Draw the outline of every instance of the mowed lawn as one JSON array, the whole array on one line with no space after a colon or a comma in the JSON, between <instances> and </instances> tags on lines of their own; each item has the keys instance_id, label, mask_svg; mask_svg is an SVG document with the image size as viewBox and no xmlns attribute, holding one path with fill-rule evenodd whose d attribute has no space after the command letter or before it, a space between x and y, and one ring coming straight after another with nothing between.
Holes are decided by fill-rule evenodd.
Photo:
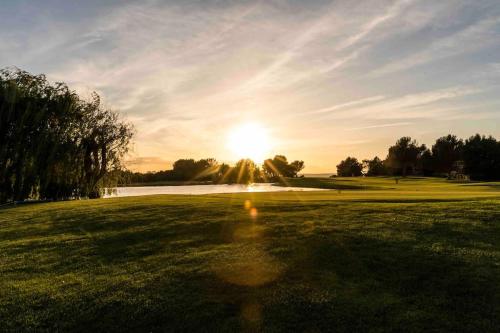
<instances>
[{"instance_id":1,"label":"mowed lawn","mask_svg":"<svg viewBox=\"0 0 500 333\"><path fill-rule=\"evenodd\" d=\"M407 332L450 331L488 332L500 330L500 185L492 183L459 184L433 179L403 179L397 183L392 179L369 179L301 180L305 182L328 182L335 185L352 184L354 189L329 186L337 189L321 192L252 193L228 195L135 197L24 205L0 210L0 331L130 331L151 332L174 331L235 331L304 332L403 331Z\"/></svg>"}]
</instances>

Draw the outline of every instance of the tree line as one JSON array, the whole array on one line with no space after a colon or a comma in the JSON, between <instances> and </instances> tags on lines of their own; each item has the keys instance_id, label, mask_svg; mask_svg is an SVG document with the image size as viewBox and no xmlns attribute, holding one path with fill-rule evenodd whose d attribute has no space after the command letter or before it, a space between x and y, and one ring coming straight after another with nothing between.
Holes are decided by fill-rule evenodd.
<instances>
[{"instance_id":1,"label":"tree line","mask_svg":"<svg viewBox=\"0 0 500 333\"><path fill-rule=\"evenodd\" d=\"M143 174L127 171L122 162L134 133L133 127L119 118L117 113L104 107L98 94L94 92L89 99L83 98L63 83L50 83L44 75L34 75L16 68L0 70L0 203L30 199L51 200L61 200L73 198L98 198L109 188L125 182L180 181L210 181L216 183L244 183L274 181L282 177L295 177L304 167L304 161L288 162L286 156L278 155L259 166L249 159L242 159L233 166L218 162L212 158L198 160L190 159L180 159L174 163L172 170L168 170Z\"/></svg>"},{"instance_id":2,"label":"tree line","mask_svg":"<svg viewBox=\"0 0 500 333\"><path fill-rule=\"evenodd\" d=\"M132 126L120 120L117 113L102 107L99 95L95 93L88 99L82 98L63 83L50 84L44 75L34 75L18 69L2 69L0 73L0 202L24 200L29 198L58 200L79 197L98 198L112 181L109 171L121 169L121 159L127 151L133 132Z\"/></svg>"},{"instance_id":3,"label":"tree line","mask_svg":"<svg viewBox=\"0 0 500 333\"><path fill-rule=\"evenodd\" d=\"M56 200L85 197L92 198L100 197L105 189L122 182L144 183L166 181L210 181L214 183L245 183L269 181L276 181L281 178L296 177L304 167L304 162L299 160L290 162L281 154L267 160L260 166L248 159L242 159L232 166L218 162L212 158L198 160L190 159L181 159L175 162L171 170L146 173L133 173L124 169L122 162L134 133L133 127L119 118L117 113L104 107L97 93L93 93L90 98L84 99L63 83L49 83L44 75L34 75L18 69L2 69L0 73L0 202L16 201L28 199L45 199ZM451 176L457 174L466 174L475 180L500 180L500 142L491 136L483 136L478 134L465 140L449 135L437 139L430 149L409 137L402 137L390 148L384 161L378 157L361 161L349 156L337 166L338 176L371 176L394 175Z\"/></svg>"},{"instance_id":4,"label":"tree line","mask_svg":"<svg viewBox=\"0 0 500 333\"><path fill-rule=\"evenodd\" d=\"M277 155L272 158L268 159L260 166L250 159L240 159L233 167L225 163L219 163L215 158L209 158L197 160L191 159L179 159L173 164L172 169L155 172L140 173L125 170L120 173L121 185L131 184L175 181L184 182L210 182L216 184L243 184L272 181L278 181L282 178L290 178L297 177L299 172L304 168L304 162L297 160L290 163L284 155Z\"/></svg>"},{"instance_id":5,"label":"tree line","mask_svg":"<svg viewBox=\"0 0 500 333\"><path fill-rule=\"evenodd\" d=\"M372 159L359 160L353 157L348 157L337 165L337 176L380 176L391 175L404 176L411 175L434 176L444 176L452 178L462 175L466 175L474 180L500 180L500 142L493 137L476 134L465 140L461 139L454 135L450 134L437 139L430 149L409 137L402 137L392 146L388 150L387 157L383 160L376 156Z\"/></svg>"}]
</instances>

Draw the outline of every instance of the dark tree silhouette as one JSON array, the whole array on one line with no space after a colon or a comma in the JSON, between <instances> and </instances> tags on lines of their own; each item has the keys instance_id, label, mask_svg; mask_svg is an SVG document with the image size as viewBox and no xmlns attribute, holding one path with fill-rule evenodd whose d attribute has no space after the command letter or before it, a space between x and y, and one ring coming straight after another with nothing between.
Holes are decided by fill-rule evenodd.
<instances>
[{"instance_id":1,"label":"dark tree silhouette","mask_svg":"<svg viewBox=\"0 0 500 333\"><path fill-rule=\"evenodd\" d=\"M388 165L392 168L394 173L399 173L406 177L408 171L415 174L415 170L420 157L426 150L425 145L420 145L414 140L409 137L402 137L397 141L395 145L390 147L386 161Z\"/></svg>"},{"instance_id":2,"label":"dark tree silhouette","mask_svg":"<svg viewBox=\"0 0 500 333\"><path fill-rule=\"evenodd\" d=\"M351 157L347 157L346 159L340 162L341 163L337 165L337 175L343 177L353 177L360 176L362 175L363 165L355 158Z\"/></svg>"},{"instance_id":3,"label":"dark tree silhouette","mask_svg":"<svg viewBox=\"0 0 500 333\"><path fill-rule=\"evenodd\" d=\"M462 158L463 142L462 140L453 135L448 135L437 139L435 143L432 147L432 157L434 164L434 171L441 173L449 174L453 169L454 164Z\"/></svg>"},{"instance_id":4,"label":"dark tree silhouette","mask_svg":"<svg viewBox=\"0 0 500 333\"><path fill-rule=\"evenodd\" d=\"M288 161L286 157L282 155L277 155L272 159L268 159L264 161L262 168L265 175L268 179L273 180L278 180L284 177L297 177L298 174L305 166L303 161L293 161L292 163L288 163Z\"/></svg>"},{"instance_id":5,"label":"dark tree silhouette","mask_svg":"<svg viewBox=\"0 0 500 333\"><path fill-rule=\"evenodd\" d=\"M463 148L463 157L466 173L469 174L472 179L481 180L496 180L500 179L500 142L491 136L487 137L477 134L467 139Z\"/></svg>"},{"instance_id":6,"label":"dark tree silhouette","mask_svg":"<svg viewBox=\"0 0 500 333\"><path fill-rule=\"evenodd\" d=\"M148 183L169 181L189 183L193 181L210 182L216 184L230 184L235 183L246 184L263 181L262 170L251 160L247 159L243 159L239 161L232 167L224 163L220 164L213 158L202 159L197 161L193 159L181 159L174 162L172 170L167 170L155 172L139 173L140 172L121 171L120 179L122 179L121 185L133 183Z\"/></svg>"},{"instance_id":7,"label":"dark tree silhouette","mask_svg":"<svg viewBox=\"0 0 500 333\"><path fill-rule=\"evenodd\" d=\"M432 153L429 149L426 148L420 155L417 162L417 168L423 176L433 176L435 172L435 162L434 157Z\"/></svg>"},{"instance_id":8,"label":"dark tree silhouette","mask_svg":"<svg viewBox=\"0 0 500 333\"><path fill-rule=\"evenodd\" d=\"M292 177L297 177L299 172L303 170L305 166L304 161L299 161L297 160L290 163L290 166Z\"/></svg>"},{"instance_id":9,"label":"dark tree silhouette","mask_svg":"<svg viewBox=\"0 0 500 333\"><path fill-rule=\"evenodd\" d=\"M63 83L50 84L44 75L35 75L16 69L5 69L0 71L0 201L35 199L61 199L73 197L98 197L102 192L104 187L112 181L108 172L120 168L122 158L126 152L133 132L130 125L119 120L117 114L102 107L98 95L94 94L90 101L83 100Z\"/></svg>"},{"instance_id":10,"label":"dark tree silhouette","mask_svg":"<svg viewBox=\"0 0 500 333\"><path fill-rule=\"evenodd\" d=\"M248 159L242 159L237 162L235 166L231 172L231 179L230 177L232 183L244 184L248 184L260 181L260 175L259 177L260 172L258 167L252 160Z\"/></svg>"},{"instance_id":11,"label":"dark tree silhouette","mask_svg":"<svg viewBox=\"0 0 500 333\"><path fill-rule=\"evenodd\" d=\"M371 160L367 159L363 160L363 167L367 169L366 174L368 176L380 176L387 175L388 173L387 168L384 163L380 158L376 156Z\"/></svg>"}]
</instances>

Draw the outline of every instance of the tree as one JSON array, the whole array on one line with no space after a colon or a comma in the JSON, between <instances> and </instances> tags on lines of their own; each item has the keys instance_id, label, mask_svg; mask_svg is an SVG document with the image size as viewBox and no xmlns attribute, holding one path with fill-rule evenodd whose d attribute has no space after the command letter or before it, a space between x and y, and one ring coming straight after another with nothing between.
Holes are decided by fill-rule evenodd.
<instances>
[{"instance_id":1,"label":"tree","mask_svg":"<svg viewBox=\"0 0 500 333\"><path fill-rule=\"evenodd\" d=\"M363 160L363 167L367 169L366 175L369 176L378 176L387 175L387 168L384 163L380 158L376 156L371 160L367 159Z\"/></svg>"},{"instance_id":2,"label":"tree","mask_svg":"<svg viewBox=\"0 0 500 333\"><path fill-rule=\"evenodd\" d=\"M172 171L174 179L179 180L186 181L191 180L195 177L197 168L196 165L196 161L193 159L180 159L174 162Z\"/></svg>"},{"instance_id":3,"label":"tree","mask_svg":"<svg viewBox=\"0 0 500 333\"><path fill-rule=\"evenodd\" d=\"M433 176L435 172L435 164L434 157L429 149L425 149L421 154L419 158L417 163L417 167L420 171L423 176Z\"/></svg>"},{"instance_id":4,"label":"tree","mask_svg":"<svg viewBox=\"0 0 500 333\"><path fill-rule=\"evenodd\" d=\"M301 161L297 160L290 163L290 168L292 176L293 177L297 177L298 173L303 170L305 166L304 161Z\"/></svg>"},{"instance_id":5,"label":"tree","mask_svg":"<svg viewBox=\"0 0 500 333\"><path fill-rule=\"evenodd\" d=\"M174 162L172 170L163 171L165 176L161 179L156 179L156 181L194 181L194 180L201 181L214 181L218 179L219 165L215 158L207 158L198 160L190 159L180 159Z\"/></svg>"},{"instance_id":6,"label":"tree","mask_svg":"<svg viewBox=\"0 0 500 333\"><path fill-rule=\"evenodd\" d=\"M304 167L304 161L293 161L292 163L288 163L288 161L286 157L282 155L277 155L272 159L268 159L264 161L262 168L264 173L267 178L273 180L277 180L284 177L297 177L298 172L300 172Z\"/></svg>"},{"instance_id":7,"label":"tree","mask_svg":"<svg viewBox=\"0 0 500 333\"><path fill-rule=\"evenodd\" d=\"M232 168L227 164L223 163L219 165L218 166L214 175L215 181L216 183L221 184L227 182Z\"/></svg>"},{"instance_id":8,"label":"tree","mask_svg":"<svg viewBox=\"0 0 500 333\"><path fill-rule=\"evenodd\" d=\"M249 159L240 159L236 164L230 171L229 180L230 183L245 184L249 184L253 183L258 180L254 177L259 173L257 165L253 161Z\"/></svg>"},{"instance_id":9,"label":"tree","mask_svg":"<svg viewBox=\"0 0 500 333\"><path fill-rule=\"evenodd\" d=\"M73 197L98 197L113 178L108 176L110 171L120 168L122 158L127 151L134 129L128 124L121 121L116 113L101 106L99 97L95 92L90 100L84 100L62 83L50 84L44 75L35 75L16 69L5 69L0 71L0 201L21 200L31 198L56 200Z\"/></svg>"},{"instance_id":10,"label":"tree","mask_svg":"<svg viewBox=\"0 0 500 333\"><path fill-rule=\"evenodd\" d=\"M449 134L449 135L438 138L435 143L432 147L432 154L434 165L434 170L437 172L449 174L453 169L454 164L461 159L463 147L463 141L455 136Z\"/></svg>"},{"instance_id":11,"label":"tree","mask_svg":"<svg viewBox=\"0 0 500 333\"><path fill-rule=\"evenodd\" d=\"M480 180L496 180L500 179L500 142L491 136L487 137L477 134L466 140L463 149L463 158L466 173L470 174L471 179Z\"/></svg>"},{"instance_id":12,"label":"tree","mask_svg":"<svg viewBox=\"0 0 500 333\"><path fill-rule=\"evenodd\" d=\"M352 177L361 176L362 174L363 165L355 158L351 157L347 157L346 159L340 162L341 163L337 165L337 175L343 177Z\"/></svg>"},{"instance_id":13,"label":"tree","mask_svg":"<svg viewBox=\"0 0 500 333\"><path fill-rule=\"evenodd\" d=\"M406 177L408 171L414 174L418 162L421 155L426 149L425 145L419 145L417 141L413 140L409 137L402 137L397 141L395 145L390 147L386 161L389 166L393 169L394 173L399 173Z\"/></svg>"},{"instance_id":14,"label":"tree","mask_svg":"<svg viewBox=\"0 0 500 333\"><path fill-rule=\"evenodd\" d=\"M272 159L266 159L263 164L263 169L267 177L272 180L276 180L282 177L286 177L288 172L287 169L288 165L287 158L282 155L277 155Z\"/></svg>"},{"instance_id":15,"label":"tree","mask_svg":"<svg viewBox=\"0 0 500 333\"><path fill-rule=\"evenodd\" d=\"M216 159L214 158L205 158L207 159L202 159L197 162L197 169L202 170L197 174L197 179L202 180L210 180L214 182L217 180L217 174L219 170L219 165Z\"/></svg>"},{"instance_id":16,"label":"tree","mask_svg":"<svg viewBox=\"0 0 500 333\"><path fill-rule=\"evenodd\" d=\"M132 136L132 130L130 125L119 121L118 113L103 109L100 105L100 97L94 92L91 102L86 104L84 109L82 123L80 127L81 141L81 148L84 153L83 158L83 164L85 176L85 180L81 195L92 198L100 197L103 186L98 186L98 184L110 170L116 170L121 168L121 159L128 149L128 145Z\"/></svg>"}]
</instances>

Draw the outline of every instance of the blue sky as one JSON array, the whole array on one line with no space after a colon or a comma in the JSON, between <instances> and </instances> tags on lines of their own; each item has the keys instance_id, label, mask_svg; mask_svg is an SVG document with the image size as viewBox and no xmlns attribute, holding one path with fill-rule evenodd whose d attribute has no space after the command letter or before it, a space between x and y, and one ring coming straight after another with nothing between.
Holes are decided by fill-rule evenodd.
<instances>
[{"instance_id":1,"label":"blue sky","mask_svg":"<svg viewBox=\"0 0 500 333\"><path fill-rule=\"evenodd\" d=\"M351 154L361 159L378 155L383 158L389 145L402 135L408 135L430 146L436 137L451 133L465 138L477 132L500 137L500 4L497 0L461 1L392 0L388 1L20 1L3 0L0 9L0 67L16 66L34 73L46 73L50 80L66 82L84 95L96 89L102 96L107 106L117 110L137 128L133 150L128 158L131 167L143 170L168 168L175 159L183 157L211 157L230 162L236 159L227 148L228 131L239 124L256 121L268 129L273 141L273 152L306 161L306 172L326 172L334 170L339 160Z\"/></svg>"}]
</instances>

